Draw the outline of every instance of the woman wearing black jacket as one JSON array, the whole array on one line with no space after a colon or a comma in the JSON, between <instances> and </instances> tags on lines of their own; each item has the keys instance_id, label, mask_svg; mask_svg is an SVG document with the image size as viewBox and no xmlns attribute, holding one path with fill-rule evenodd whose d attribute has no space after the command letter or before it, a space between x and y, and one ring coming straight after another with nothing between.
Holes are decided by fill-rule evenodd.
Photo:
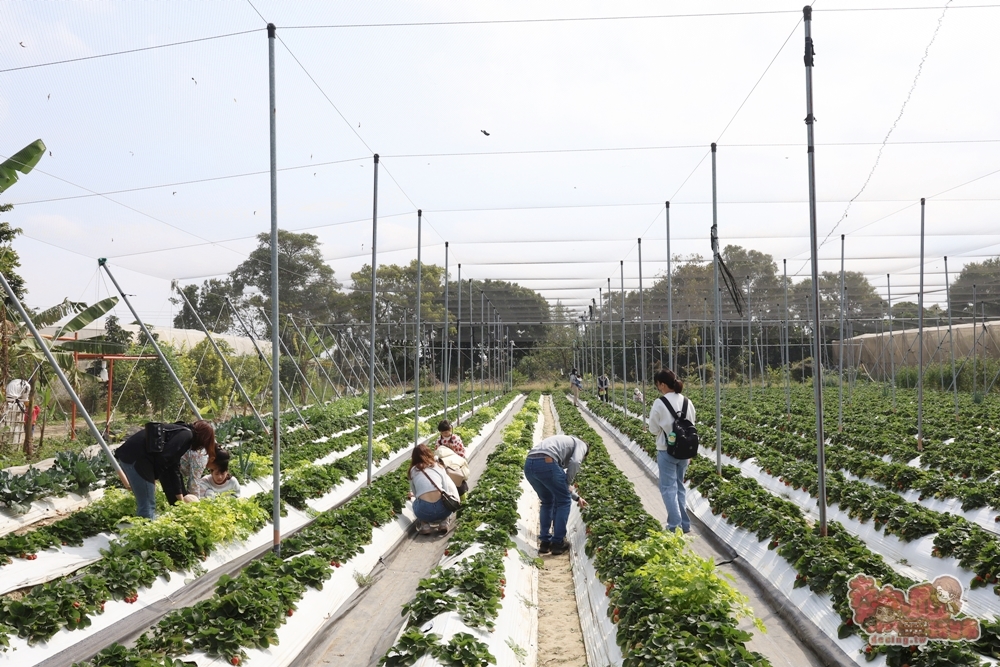
<instances>
[{"instance_id":1,"label":"woman wearing black jacket","mask_svg":"<svg viewBox=\"0 0 1000 667\"><path fill-rule=\"evenodd\" d=\"M127 439L114 453L128 479L137 504L137 515L150 519L155 519L155 481L159 480L170 505L183 500L187 492L180 469L180 459L188 450L207 451L210 463L214 458L216 447L214 429L208 421L200 420L190 424L163 424L166 430L165 441L162 452L152 453L148 451L146 430L142 430Z\"/></svg>"}]
</instances>

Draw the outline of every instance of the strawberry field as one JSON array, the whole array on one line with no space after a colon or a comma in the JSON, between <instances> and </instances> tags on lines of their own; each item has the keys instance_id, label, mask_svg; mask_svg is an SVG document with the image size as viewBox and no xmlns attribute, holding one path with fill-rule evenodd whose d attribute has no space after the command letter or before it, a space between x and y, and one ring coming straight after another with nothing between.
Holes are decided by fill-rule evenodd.
<instances>
[{"instance_id":1,"label":"strawberry field","mask_svg":"<svg viewBox=\"0 0 1000 667\"><path fill-rule=\"evenodd\" d=\"M1000 525L996 521L998 505L997 457L989 451L995 441L996 407L969 402L958 422L948 401L925 405L923 451L916 446L916 406L903 391L898 411L891 411L877 389L860 389L844 416L845 430L837 433L835 403L827 433L832 434L826 451L829 536L821 537L818 532L815 426L811 389L801 387L792 394L791 413L787 414L784 390L755 390L752 401L747 390L727 389L723 396L722 447L723 475L716 474L714 410L690 394L698 409L702 456L693 460L688 472L689 506L714 531L745 550L744 557L857 660L883 662L891 667L948 664L975 665L1000 657L1000 625L994 620L1000 610ZM861 625L849 606L851 577L862 573L904 591L912 584L945 575L955 576L965 587L962 612L981 621L981 634L956 642L933 642L925 646L870 646L863 641L876 626ZM633 445L637 454L655 458L655 443L637 414L591 399L588 408ZM629 411L642 408L630 401Z\"/></svg>"},{"instance_id":2,"label":"strawberry field","mask_svg":"<svg viewBox=\"0 0 1000 667\"><path fill-rule=\"evenodd\" d=\"M0 538L0 582L6 594L0 603L0 664L70 664L80 642L94 635L114 637L117 623L127 627L133 614L149 610L203 575L240 559L246 565L218 579L215 596L166 615L129 650L113 642L92 660L95 665L149 664L193 652L235 664L276 642L278 627L291 617L307 589L318 589L345 564L356 558L380 527L391 526L397 540L412 519L399 519L407 495L407 483L395 468L413 442L414 414L393 400L376 409L374 460L377 478L373 486L365 487L367 411L359 411L358 400L349 399L304 411L309 426L294 425L283 434L282 479L283 533L295 533L283 541L282 558L266 555L246 563L246 556L262 552L271 541L270 439L237 422L222 425L219 431L233 453L233 471L243 482L241 497L222 496L168 507L161 495L156 521L133 518L135 504L131 494L115 487L99 459L61 457L49 471L5 478L7 534ZM473 414L470 399L449 409L450 419L467 412L458 431L474 449L481 433L516 396L480 396ZM68 496L78 508L56 522L25 530L19 518ZM430 394L421 405L421 431L428 436L442 414L443 397ZM30 498L16 489L30 489Z\"/></svg>"}]
</instances>

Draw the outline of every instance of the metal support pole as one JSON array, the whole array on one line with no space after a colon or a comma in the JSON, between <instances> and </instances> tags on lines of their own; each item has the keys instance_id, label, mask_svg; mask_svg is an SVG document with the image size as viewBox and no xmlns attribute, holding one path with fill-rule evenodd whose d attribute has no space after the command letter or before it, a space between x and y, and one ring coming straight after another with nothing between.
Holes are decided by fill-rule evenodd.
<instances>
[{"instance_id":1,"label":"metal support pole","mask_svg":"<svg viewBox=\"0 0 1000 667\"><path fill-rule=\"evenodd\" d=\"M480 321L480 344L481 348L480 355L480 395L485 394L485 364L488 357L484 356L487 350L486 346L485 325L485 296L483 290L480 289L481 298Z\"/></svg>"},{"instance_id":2,"label":"metal support pole","mask_svg":"<svg viewBox=\"0 0 1000 667\"><path fill-rule=\"evenodd\" d=\"M419 426L420 420L419 416L420 404L420 360L422 349L421 313L422 289L422 210L418 209L417 228L417 267L416 300L415 312L416 318L414 385L415 389L414 426L414 448L419 444Z\"/></svg>"},{"instance_id":3,"label":"metal support pole","mask_svg":"<svg viewBox=\"0 0 1000 667\"><path fill-rule=\"evenodd\" d=\"M838 423L838 432L842 432L843 428L843 367L844 345L844 324L846 305L844 301L846 292L845 287L845 274L844 270L845 252L845 235L841 234L841 259L840 282L840 318L839 351L838 388L839 400Z\"/></svg>"},{"instance_id":4,"label":"metal support pole","mask_svg":"<svg viewBox=\"0 0 1000 667\"><path fill-rule=\"evenodd\" d=\"M99 258L98 262L110 278L112 282L138 323L142 331L151 344L160 360L164 365L170 376L181 392L187 404L198 420L202 419L200 411L186 390L172 367L168 362L157 342L135 310L128 298L109 269L105 258Z\"/></svg>"},{"instance_id":5,"label":"metal support pole","mask_svg":"<svg viewBox=\"0 0 1000 667\"><path fill-rule=\"evenodd\" d=\"M666 230L667 268L667 305L668 333L667 337L668 341L668 368L672 370L676 370L674 364L674 347L673 324L672 293L672 268L670 228L670 201L665 201Z\"/></svg>"},{"instance_id":6,"label":"metal support pole","mask_svg":"<svg viewBox=\"0 0 1000 667\"><path fill-rule=\"evenodd\" d=\"M825 537L827 533L825 446L823 415L821 357L821 317L818 290L819 272L818 267L815 162L814 122L812 94L812 72L814 52L811 30L812 6L803 7L805 42L806 94L807 110L806 120L808 144L807 150L809 181L809 197L813 304L814 342L813 346L814 362L814 392L816 407L817 464L818 472L818 502L820 526L820 535Z\"/></svg>"},{"instance_id":7,"label":"metal support pole","mask_svg":"<svg viewBox=\"0 0 1000 667\"><path fill-rule=\"evenodd\" d=\"M790 346L788 320L789 316L788 301L787 259L783 259L783 277L784 299L784 322L783 326L784 334L785 356L785 383L786 405L786 415L790 419L791 415L790 382Z\"/></svg>"},{"instance_id":8,"label":"metal support pole","mask_svg":"<svg viewBox=\"0 0 1000 667\"><path fill-rule=\"evenodd\" d=\"M262 417L255 406L227 360L210 334L198 312L194 308L185 294L178 286L176 281L172 281L172 286L182 297L185 303L194 315L199 326L203 331L211 346L222 362L225 369L233 380L238 390L251 409L258 422L259 422L265 434L270 432Z\"/></svg>"},{"instance_id":9,"label":"metal support pole","mask_svg":"<svg viewBox=\"0 0 1000 667\"><path fill-rule=\"evenodd\" d=\"M953 333L952 310L952 305L947 260L947 256L944 256L944 262L948 316L948 326L951 360L952 382L952 389L953 391L956 419L959 413L957 382L957 377L955 367L955 355Z\"/></svg>"},{"instance_id":10,"label":"metal support pole","mask_svg":"<svg viewBox=\"0 0 1000 667\"><path fill-rule=\"evenodd\" d=\"M377 214L378 192L378 173L379 157L377 153L373 155L373 208L371 282L369 372L368 395L368 441L367 464L367 483L370 487L372 482L373 462L373 438L375 383L374 377L375 369L375 333L377 312L376 304L377 268Z\"/></svg>"},{"instance_id":11,"label":"metal support pole","mask_svg":"<svg viewBox=\"0 0 1000 667\"><path fill-rule=\"evenodd\" d=\"M471 406L471 411L475 413L475 335L473 309L473 280L469 279L469 315L470 337L470 364L469 368L470 378Z\"/></svg>"},{"instance_id":12,"label":"metal support pole","mask_svg":"<svg viewBox=\"0 0 1000 667\"><path fill-rule=\"evenodd\" d=\"M444 350L442 368L443 366L444 384L443 398L444 402L444 418L447 418L448 408L448 396L450 377L449 336L450 336L449 325L450 316L449 309L449 284L448 271L449 265L448 258L449 242L445 241L445 280L443 340L442 342Z\"/></svg>"},{"instance_id":13,"label":"metal support pole","mask_svg":"<svg viewBox=\"0 0 1000 667\"><path fill-rule=\"evenodd\" d=\"M612 297L610 277L607 277L607 286L608 296L607 301L609 333L609 350L611 373L608 394L609 401L613 400L615 385L615 366L614 361L615 351L613 338L614 336Z\"/></svg>"},{"instance_id":14,"label":"metal support pole","mask_svg":"<svg viewBox=\"0 0 1000 667\"><path fill-rule=\"evenodd\" d=\"M721 296L719 282L719 250L717 242L713 248L714 298L714 347L713 374L715 394L715 425L717 460L717 474L722 475L721 398L721 332L720 328L721 312ZM716 163L717 147L713 142L711 148L712 201L713 231L717 228L717 175Z\"/></svg>"},{"instance_id":15,"label":"metal support pole","mask_svg":"<svg viewBox=\"0 0 1000 667\"><path fill-rule=\"evenodd\" d=\"M623 384L623 398L622 405L627 408L627 350L626 346L627 342L625 324L625 296L624 283L623 260L620 260L620 267L621 295L621 317L622 339L622 344Z\"/></svg>"},{"instance_id":16,"label":"metal support pole","mask_svg":"<svg viewBox=\"0 0 1000 667\"><path fill-rule=\"evenodd\" d=\"M40 334L11 287L4 275L0 272L0 281L9 301L14 306L22 320L35 340L36 344L43 354L86 422L91 433L98 443L109 460L119 479L126 488L130 488L127 478L118 463L104 438L56 360L44 338Z\"/></svg>"},{"instance_id":17,"label":"metal support pole","mask_svg":"<svg viewBox=\"0 0 1000 667\"><path fill-rule=\"evenodd\" d=\"M604 310L603 289L599 287L599 297L601 304L599 313L600 323L601 362L601 372L603 377L607 373L605 352L604 331Z\"/></svg>"},{"instance_id":18,"label":"metal support pole","mask_svg":"<svg viewBox=\"0 0 1000 667\"><path fill-rule=\"evenodd\" d=\"M889 327L890 361L891 388L893 412L896 412L896 390L895 357L895 348L893 332L893 322L891 298L891 284L890 275L887 273L887 298Z\"/></svg>"},{"instance_id":19,"label":"metal support pole","mask_svg":"<svg viewBox=\"0 0 1000 667\"><path fill-rule=\"evenodd\" d=\"M642 411L643 423L648 425L646 410L646 350L645 335L644 312L644 296L642 276L642 254L641 237L638 241L639 290L640 318L640 345L642 349L641 358L641 368L640 372L641 376L642 392Z\"/></svg>"},{"instance_id":20,"label":"metal support pole","mask_svg":"<svg viewBox=\"0 0 1000 667\"><path fill-rule=\"evenodd\" d=\"M917 379L918 391L917 446L919 452L923 450L923 365L924 355L923 334L924 272L925 230L925 198L920 199L920 270L918 300L918 360Z\"/></svg>"},{"instance_id":21,"label":"metal support pole","mask_svg":"<svg viewBox=\"0 0 1000 667\"><path fill-rule=\"evenodd\" d=\"M751 307L750 297L751 295L750 276L747 276L747 286L746 288L747 294L747 355L748 373L749 399L753 401L753 388L752 375L753 363L752 358L753 354Z\"/></svg>"},{"instance_id":22,"label":"metal support pole","mask_svg":"<svg viewBox=\"0 0 1000 667\"><path fill-rule=\"evenodd\" d=\"M271 228L270 240L272 321L277 325L279 314L279 271L278 248L277 197L275 64L274 52L275 26L269 23L267 27L269 66L269 109L270 204ZM273 495L272 513L273 533L273 551L280 556L281 547L280 520L280 397L279 335L277 331L272 330L272 459Z\"/></svg>"},{"instance_id":23,"label":"metal support pole","mask_svg":"<svg viewBox=\"0 0 1000 667\"><path fill-rule=\"evenodd\" d=\"M462 309L461 311L462 295L461 263L458 263L458 286L457 293L458 301L457 324L457 397L456 402L458 409L456 420L456 424L461 424L461 404L462 406L461 394L463 378L462 371L462 348L461 323Z\"/></svg>"}]
</instances>

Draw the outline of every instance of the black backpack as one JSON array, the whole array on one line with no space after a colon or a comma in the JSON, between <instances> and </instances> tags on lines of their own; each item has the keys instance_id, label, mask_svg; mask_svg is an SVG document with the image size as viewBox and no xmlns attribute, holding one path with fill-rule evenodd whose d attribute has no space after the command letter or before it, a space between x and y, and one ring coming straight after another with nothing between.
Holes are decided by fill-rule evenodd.
<instances>
[{"instance_id":1,"label":"black backpack","mask_svg":"<svg viewBox=\"0 0 1000 667\"><path fill-rule=\"evenodd\" d=\"M162 454L168 442L181 430L192 430L189 426L182 422L168 423L163 423L151 422L146 424L145 428L146 438L146 452L149 454Z\"/></svg>"},{"instance_id":2,"label":"black backpack","mask_svg":"<svg viewBox=\"0 0 1000 667\"><path fill-rule=\"evenodd\" d=\"M667 438L667 453L675 458L684 460L693 458L698 455L699 439L696 427L686 416L688 404L688 399L684 396L680 415L676 412L665 396L660 396L661 400L666 406L674 420L673 429L675 440L673 444L669 443L669 438Z\"/></svg>"}]
</instances>

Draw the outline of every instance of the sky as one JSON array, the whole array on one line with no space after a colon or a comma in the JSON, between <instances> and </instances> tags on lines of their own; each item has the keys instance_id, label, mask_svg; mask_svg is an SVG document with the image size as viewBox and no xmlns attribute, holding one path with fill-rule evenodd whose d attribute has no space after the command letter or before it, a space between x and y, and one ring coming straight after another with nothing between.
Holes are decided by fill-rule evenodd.
<instances>
[{"instance_id":1,"label":"sky","mask_svg":"<svg viewBox=\"0 0 1000 667\"><path fill-rule=\"evenodd\" d=\"M712 194L710 143L717 142L718 225L721 241L769 253L798 280L809 274L809 231L802 4L782 1L538 2L294 2L230 0L198 2L13 1L0 4L0 160L40 137L51 153L0 198L16 207L2 218L25 232L16 242L31 307L46 307L66 298L91 302L115 292L96 264L103 256L145 322L168 326L178 307L170 302L171 279L186 284L226 274L243 261L270 228L267 21L277 25L275 56L279 227L318 235L324 256L342 283L371 258L375 152L379 154L377 262L407 264L417 256L417 209L423 210L423 261L443 265L447 240L451 276L512 280L579 310L608 283L638 287L638 238L642 239L642 275L647 285L667 269L665 201L669 199L672 255L710 257ZM944 255L952 277L966 264L1000 254L997 195L1000 184L1000 91L989 63L1000 63L1000 4L935 0L817 1L812 23L816 57L813 73L820 270L840 270L840 234L845 234L845 269L864 272L884 297L890 273L894 300L917 300L921 196L926 202L926 304L944 303ZM133 320L121 303L115 313Z\"/></svg>"}]
</instances>

